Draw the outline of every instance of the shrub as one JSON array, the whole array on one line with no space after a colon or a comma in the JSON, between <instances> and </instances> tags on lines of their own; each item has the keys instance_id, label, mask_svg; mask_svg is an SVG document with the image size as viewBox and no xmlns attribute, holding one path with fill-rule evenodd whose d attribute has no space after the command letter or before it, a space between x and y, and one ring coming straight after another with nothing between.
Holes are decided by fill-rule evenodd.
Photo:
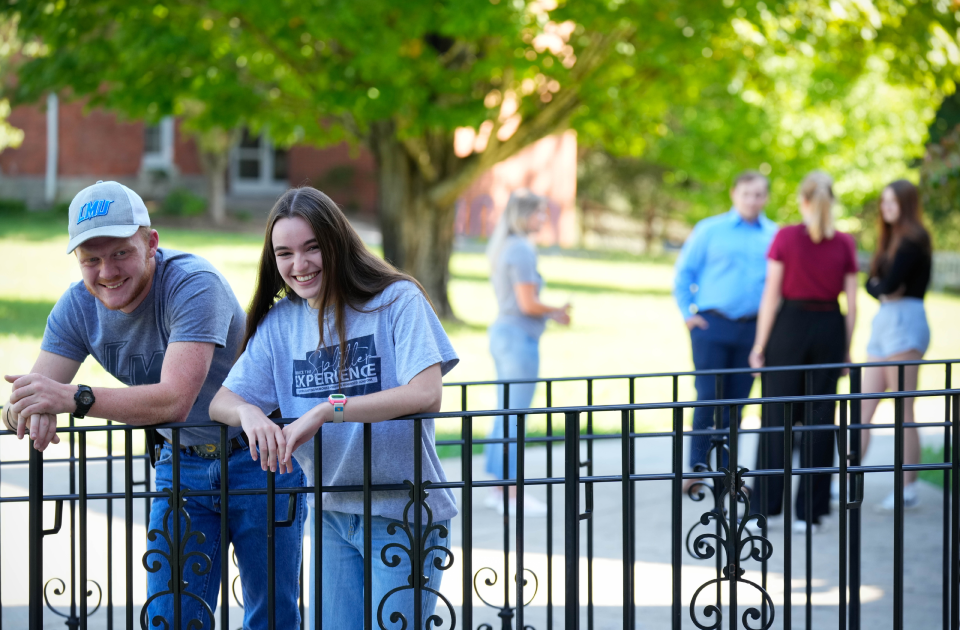
<instances>
[{"instance_id":1,"label":"shrub","mask_svg":"<svg viewBox=\"0 0 960 630\"><path fill-rule=\"evenodd\" d=\"M207 206L207 200L185 188L178 188L171 191L164 199L161 206L161 212L166 215L190 217L201 215L206 212Z\"/></svg>"},{"instance_id":2,"label":"shrub","mask_svg":"<svg viewBox=\"0 0 960 630\"><path fill-rule=\"evenodd\" d=\"M10 199L0 198L0 215L6 215L6 216L25 213L27 209L26 203L24 201L17 199Z\"/></svg>"}]
</instances>

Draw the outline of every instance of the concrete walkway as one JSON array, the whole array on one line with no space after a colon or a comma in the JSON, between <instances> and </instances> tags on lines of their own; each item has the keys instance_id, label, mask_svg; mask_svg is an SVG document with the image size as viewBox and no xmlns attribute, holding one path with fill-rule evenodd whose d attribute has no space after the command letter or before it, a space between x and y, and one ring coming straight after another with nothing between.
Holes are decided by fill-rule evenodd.
<instances>
[{"instance_id":1,"label":"concrete walkway","mask_svg":"<svg viewBox=\"0 0 960 630\"><path fill-rule=\"evenodd\" d=\"M669 628L672 572L670 561L670 481L647 481L636 483L637 562L636 569L637 628ZM922 506L906 515L905 627L923 629L939 627L941 621L942 521L942 491L924 485ZM863 513L863 544L862 629L892 628L893 542L892 517L872 509L892 489L892 473L868 475ZM619 482L595 484L594 559L592 570L593 613L596 628L622 628L622 506ZM0 512L0 586L3 628L27 628L27 544L15 544L27 520L27 504L5 504ZM812 628L836 627L838 594L838 526L835 518L812 541ZM498 574L494 586L482 585L492 572L479 573L480 594L493 604L502 604L504 572L502 517L483 505L487 490L474 490L473 571L489 566ZM526 518L523 565L535 574L539 589L525 610L525 624L541 630L546 628L547 591L546 518ZM104 502L90 502L88 545L89 576L106 590L106 518ZM453 520L450 544L457 560L444 575L441 590L455 608L458 628L462 623L462 523L459 517ZM783 526L770 532L773 555L769 563L768 590L775 606L774 628L781 628L786 611L783 604ZM122 501L114 505L113 534L113 582L115 627L122 627L124 583ZM63 532L45 539L44 577L68 579L70 550L69 513L65 513ZM715 577L713 560L698 560L683 552L683 628L693 628L688 604L695 590ZM554 500L552 593L555 604L563 604L563 492L555 486ZM793 533L793 628L805 628L805 536ZM670 439L654 438L637 441L638 473L670 472ZM145 584L140 560L144 546L144 501L135 504L134 549L134 591L137 605L144 600ZM599 441L594 449L595 475L620 474L620 440ZM4 468L0 490L5 497L26 495L26 467ZM892 463L893 433L877 431L866 465ZM527 478L545 476L546 448L530 448L527 457ZM498 611L484 605L474 592L474 628L485 622L499 629ZM66 467L51 466L46 473L46 493L67 491ZM683 532L685 536L709 506L683 499ZM90 493L105 490L105 465L90 464ZM739 588L739 614L761 602L758 594L747 586ZM586 628L588 567L585 558L581 558L581 620ZM26 450L7 437L0 452L5 461L23 458ZM707 625L716 620L705 616L702 609L714 601L709 587L698 602L698 620ZM89 619L89 628L106 628L106 596L100 610ZM510 584L513 591L515 521L510 519ZM760 582L759 563L747 560L745 579ZM62 628L64 620L47 610L44 628ZM563 447L554 447L554 476L563 471ZM924 429L924 441L942 442L942 429ZM69 611L69 599L55 596L50 585L51 601L63 612ZM446 460L446 468L452 480L459 477L459 461ZM241 626L242 612L236 605L231 607L231 627ZM755 441L744 435L740 453L755 453ZM484 479L482 457L473 458L474 478ZM554 607L554 628L563 628L563 607ZM545 486L528 488L529 493L545 502ZM581 522L581 553L586 554L586 522ZM122 466L114 470L116 488L122 488ZM47 507L47 528L53 522L53 507ZM531 593L535 578L527 574Z\"/></svg>"}]
</instances>

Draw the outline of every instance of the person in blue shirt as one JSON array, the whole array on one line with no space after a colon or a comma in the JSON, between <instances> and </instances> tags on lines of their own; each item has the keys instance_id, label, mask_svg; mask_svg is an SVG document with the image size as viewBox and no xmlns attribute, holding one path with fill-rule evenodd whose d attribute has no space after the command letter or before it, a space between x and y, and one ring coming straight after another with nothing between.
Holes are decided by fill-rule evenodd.
<instances>
[{"instance_id":1,"label":"person in blue shirt","mask_svg":"<svg viewBox=\"0 0 960 630\"><path fill-rule=\"evenodd\" d=\"M676 263L674 295L690 334L695 370L705 370L747 367L756 329L756 320L766 275L766 253L778 227L762 213L769 197L769 182L765 176L756 171L746 171L738 176L731 191L733 206L728 212L699 221L684 245ZM696 376L695 383L698 401L722 398L747 398L754 380L750 373L723 376L719 393L716 379L713 375ZM710 443L709 436L695 436L691 441L690 464L695 471L697 464L706 464ZM693 423L694 431L713 427L714 408L703 407L695 409ZM729 427L729 408L723 407L722 426ZM685 489L697 481L688 480Z\"/></svg>"}]
</instances>

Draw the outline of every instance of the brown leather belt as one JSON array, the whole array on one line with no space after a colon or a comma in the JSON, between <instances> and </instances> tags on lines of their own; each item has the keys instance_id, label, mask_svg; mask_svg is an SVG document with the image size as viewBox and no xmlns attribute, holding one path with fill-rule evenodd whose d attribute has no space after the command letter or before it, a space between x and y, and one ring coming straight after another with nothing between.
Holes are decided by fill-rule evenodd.
<instances>
[{"instance_id":1,"label":"brown leather belt","mask_svg":"<svg viewBox=\"0 0 960 630\"><path fill-rule=\"evenodd\" d=\"M218 459L220 456L220 443L211 443L210 444L190 445L180 445L180 449L184 451L191 451L200 457ZM249 441L245 433L242 431L239 435L231 439L228 443L228 455L236 450L243 450L249 448ZM173 446L172 442L163 436L159 434L158 435L162 441ZM162 446L162 443L157 445L158 450Z\"/></svg>"}]
</instances>

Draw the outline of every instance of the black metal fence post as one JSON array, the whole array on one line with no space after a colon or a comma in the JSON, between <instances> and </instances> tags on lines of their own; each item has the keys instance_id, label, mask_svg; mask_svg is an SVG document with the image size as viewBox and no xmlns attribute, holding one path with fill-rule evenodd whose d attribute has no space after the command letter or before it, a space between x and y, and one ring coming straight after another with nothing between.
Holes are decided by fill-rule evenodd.
<instances>
[{"instance_id":1,"label":"black metal fence post","mask_svg":"<svg viewBox=\"0 0 960 630\"><path fill-rule=\"evenodd\" d=\"M30 629L43 627L43 552L42 548L43 530L43 454L33 448L31 443L29 450L29 518L28 522L29 536L29 559L28 578L29 600L29 617Z\"/></svg>"},{"instance_id":2,"label":"black metal fence post","mask_svg":"<svg viewBox=\"0 0 960 630\"><path fill-rule=\"evenodd\" d=\"M849 588L848 620L849 630L860 630L860 618L861 556L861 530L862 518L860 509L852 509L849 514L849 550L848 554ZM856 467L861 466L862 438L861 429L850 430L850 443L849 466ZM862 370L859 366L850 369L850 394L861 394ZM861 425L861 399L852 399L850 407L850 425ZM840 482L848 485L848 497L852 488L849 480L843 479Z\"/></svg>"},{"instance_id":3,"label":"black metal fence post","mask_svg":"<svg viewBox=\"0 0 960 630\"><path fill-rule=\"evenodd\" d=\"M566 412L565 417L565 477L564 481L565 501L564 511L565 539L565 630L579 630L579 558L580 554L579 527L580 514L579 507L579 460L580 456L579 441L579 412Z\"/></svg>"}]
</instances>

